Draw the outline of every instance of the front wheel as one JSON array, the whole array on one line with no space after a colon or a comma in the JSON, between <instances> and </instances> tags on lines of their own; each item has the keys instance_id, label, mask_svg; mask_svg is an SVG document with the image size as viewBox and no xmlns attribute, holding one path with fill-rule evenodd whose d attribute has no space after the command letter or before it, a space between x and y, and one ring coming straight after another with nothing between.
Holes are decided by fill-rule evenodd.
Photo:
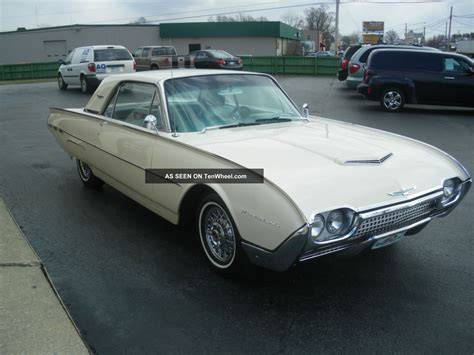
<instances>
[{"instance_id":1,"label":"front wheel","mask_svg":"<svg viewBox=\"0 0 474 355\"><path fill-rule=\"evenodd\" d=\"M405 96L401 89L395 88L389 88L383 92L382 96L380 100L380 104L383 109L389 112L397 112L401 111L405 103Z\"/></svg>"},{"instance_id":2,"label":"front wheel","mask_svg":"<svg viewBox=\"0 0 474 355\"><path fill-rule=\"evenodd\" d=\"M201 243L207 260L214 271L220 274L227 275L232 275L242 271L248 264L248 260L241 247L239 234L230 214L223 201L218 195L213 193L209 195L202 200L198 209L197 224L198 231Z\"/></svg>"},{"instance_id":3,"label":"front wheel","mask_svg":"<svg viewBox=\"0 0 474 355\"><path fill-rule=\"evenodd\" d=\"M88 164L78 159L76 159L77 168L79 176L81 180L85 186L90 188L97 189L103 186L104 185L104 181L103 181L94 175Z\"/></svg>"},{"instance_id":4,"label":"front wheel","mask_svg":"<svg viewBox=\"0 0 474 355\"><path fill-rule=\"evenodd\" d=\"M57 79L58 81L58 86L60 90L66 90L68 86L69 85L65 83L63 78L61 74L59 74Z\"/></svg>"}]
</instances>

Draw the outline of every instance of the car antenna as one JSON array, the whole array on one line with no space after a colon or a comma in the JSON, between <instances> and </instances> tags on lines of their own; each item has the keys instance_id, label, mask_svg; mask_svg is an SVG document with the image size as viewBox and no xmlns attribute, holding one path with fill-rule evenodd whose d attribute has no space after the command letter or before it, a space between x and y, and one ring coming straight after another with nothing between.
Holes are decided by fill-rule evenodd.
<instances>
[{"instance_id":1,"label":"car antenna","mask_svg":"<svg viewBox=\"0 0 474 355\"><path fill-rule=\"evenodd\" d=\"M173 96L174 94L174 87L173 70L173 56L171 59L170 79L171 79L172 90ZM177 132L176 122L174 120L173 125L173 130L172 137L179 137L179 135ZM169 41L171 47L171 38Z\"/></svg>"}]
</instances>

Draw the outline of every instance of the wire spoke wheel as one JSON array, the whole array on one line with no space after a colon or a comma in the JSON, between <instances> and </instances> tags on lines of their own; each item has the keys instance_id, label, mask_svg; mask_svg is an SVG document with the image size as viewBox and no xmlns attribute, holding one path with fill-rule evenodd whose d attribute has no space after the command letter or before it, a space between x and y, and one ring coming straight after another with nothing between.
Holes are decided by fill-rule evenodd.
<instances>
[{"instance_id":1,"label":"wire spoke wheel","mask_svg":"<svg viewBox=\"0 0 474 355\"><path fill-rule=\"evenodd\" d=\"M201 209L199 224L202 243L208 257L213 264L221 268L225 268L231 265L235 257L236 251L236 236L232 222L224 209L220 205L215 202L207 202Z\"/></svg>"},{"instance_id":2,"label":"wire spoke wheel","mask_svg":"<svg viewBox=\"0 0 474 355\"><path fill-rule=\"evenodd\" d=\"M90 167L85 163L81 161L78 161L78 169L80 177L83 181L88 181L90 178L92 173Z\"/></svg>"}]
</instances>

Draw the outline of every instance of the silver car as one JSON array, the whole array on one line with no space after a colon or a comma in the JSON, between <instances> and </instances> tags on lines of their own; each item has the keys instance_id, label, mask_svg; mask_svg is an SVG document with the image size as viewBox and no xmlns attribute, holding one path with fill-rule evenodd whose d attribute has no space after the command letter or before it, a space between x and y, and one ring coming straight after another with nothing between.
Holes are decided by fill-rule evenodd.
<instances>
[{"instance_id":1,"label":"silver car","mask_svg":"<svg viewBox=\"0 0 474 355\"><path fill-rule=\"evenodd\" d=\"M440 51L436 49L431 47L426 47L411 45L386 45L382 44L380 45L364 46L359 49L352 57L349 63L348 72L348 76L346 82L347 87L356 89L363 79L363 74L366 67L367 60L371 52L377 49L386 49L391 48L421 50L436 51Z\"/></svg>"}]
</instances>

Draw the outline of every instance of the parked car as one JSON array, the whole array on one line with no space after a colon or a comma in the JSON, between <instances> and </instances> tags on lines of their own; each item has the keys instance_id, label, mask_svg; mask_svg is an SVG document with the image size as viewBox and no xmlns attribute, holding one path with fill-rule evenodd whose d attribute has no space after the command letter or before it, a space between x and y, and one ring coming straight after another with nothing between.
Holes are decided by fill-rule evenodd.
<instances>
[{"instance_id":1,"label":"parked car","mask_svg":"<svg viewBox=\"0 0 474 355\"><path fill-rule=\"evenodd\" d=\"M372 52L369 58L363 81L358 87L358 91L369 99L379 101L383 109L390 112L399 112L406 103L437 105L463 106L474 107L474 66L471 59L462 55L445 52L437 52L391 49L380 49Z\"/></svg>"},{"instance_id":2,"label":"parked car","mask_svg":"<svg viewBox=\"0 0 474 355\"><path fill-rule=\"evenodd\" d=\"M349 72L349 62L354 53L362 47L362 45L360 44L355 44L347 47L342 56L341 67L341 68L338 72L338 78L341 82L342 81L346 80L347 77Z\"/></svg>"},{"instance_id":3,"label":"parked car","mask_svg":"<svg viewBox=\"0 0 474 355\"><path fill-rule=\"evenodd\" d=\"M133 55L136 62L138 71L147 70L152 70L189 67L193 65L189 55L178 55L174 46L144 46L136 49Z\"/></svg>"},{"instance_id":4,"label":"parked car","mask_svg":"<svg viewBox=\"0 0 474 355\"><path fill-rule=\"evenodd\" d=\"M220 273L232 273L250 262L280 272L292 265L332 253L357 251L383 247L419 232L433 219L449 214L466 194L471 184L471 176L455 159L438 149L418 141L391 133L325 118L309 116L307 104L300 112L273 77L260 73L191 69L178 71L154 71L110 77L104 80L84 109L51 108L47 124L60 146L76 161L80 180L88 187L97 188L107 183L173 224L192 223L209 265ZM215 176L246 177L260 177L260 183L227 183ZM211 180L203 179L202 171L212 171ZM191 172L201 168L201 176ZM255 168L263 168L263 171L245 170Z\"/></svg>"},{"instance_id":5,"label":"parked car","mask_svg":"<svg viewBox=\"0 0 474 355\"><path fill-rule=\"evenodd\" d=\"M103 79L111 75L136 72L136 65L130 52L124 46L116 46L104 45L102 46L89 46L76 48L70 52L64 61L60 60L60 66L57 77L58 85L61 90L67 89L68 85L80 85L82 93L89 93L98 86Z\"/></svg>"},{"instance_id":6,"label":"parked car","mask_svg":"<svg viewBox=\"0 0 474 355\"><path fill-rule=\"evenodd\" d=\"M196 51L190 54L193 59L195 68L205 68L238 70L242 70L243 66L243 62L240 58L221 50L202 50Z\"/></svg>"},{"instance_id":7,"label":"parked car","mask_svg":"<svg viewBox=\"0 0 474 355\"><path fill-rule=\"evenodd\" d=\"M346 80L347 87L356 89L358 84L362 82L364 70L365 70L367 60L369 56L372 51L383 48L395 48L412 50L440 51L436 49L431 47L426 47L411 45L388 45L383 44L379 45L364 46L355 52L349 62L349 74Z\"/></svg>"},{"instance_id":8,"label":"parked car","mask_svg":"<svg viewBox=\"0 0 474 355\"><path fill-rule=\"evenodd\" d=\"M335 55L332 52L328 51L320 51L316 52L310 52L305 56L320 57L332 57Z\"/></svg>"}]
</instances>

